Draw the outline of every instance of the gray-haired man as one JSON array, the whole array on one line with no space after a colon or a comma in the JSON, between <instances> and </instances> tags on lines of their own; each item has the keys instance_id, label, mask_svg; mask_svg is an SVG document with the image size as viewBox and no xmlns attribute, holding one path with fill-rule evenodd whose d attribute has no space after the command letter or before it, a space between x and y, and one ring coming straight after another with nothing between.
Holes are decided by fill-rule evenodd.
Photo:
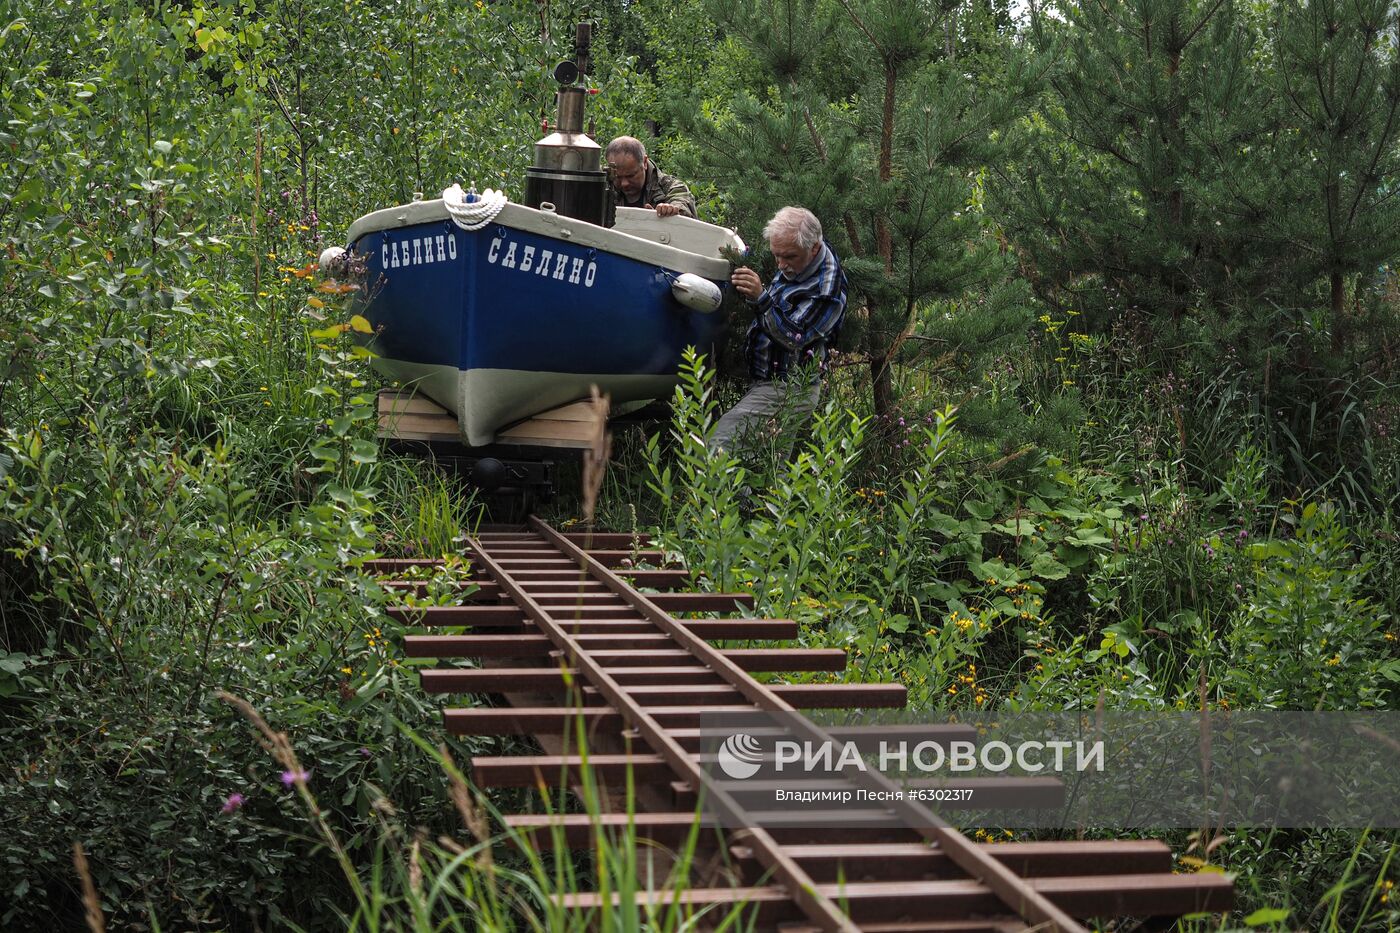
<instances>
[{"instance_id":1,"label":"gray-haired man","mask_svg":"<svg viewBox=\"0 0 1400 933\"><path fill-rule=\"evenodd\" d=\"M685 182L660 171L653 161L648 158L645 148L639 140L629 136L621 136L612 140L606 148L605 155L615 200L620 206L653 208L660 218L680 214L693 218L697 216L695 200Z\"/></svg>"},{"instance_id":2,"label":"gray-haired man","mask_svg":"<svg viewBox=\"0 0 1400 933\"><path fill-rule=\"evenodd\" d=\"M711 442L712 449L728 449L736 438L781 414L805 419L815 409L821 388L814 371L822 369L844 315L847 298L847 281L835 253L823 239L820 221L807 209L791 206L780 209L762 231L778 266L778 274L766 287L755 271L741 266L733 271L731 283L756 312L746 338L745 353L752 383L744 398L719 420ZM809 374L811 379L799 379L799 374Z\"/></svg>"}]
</instances>

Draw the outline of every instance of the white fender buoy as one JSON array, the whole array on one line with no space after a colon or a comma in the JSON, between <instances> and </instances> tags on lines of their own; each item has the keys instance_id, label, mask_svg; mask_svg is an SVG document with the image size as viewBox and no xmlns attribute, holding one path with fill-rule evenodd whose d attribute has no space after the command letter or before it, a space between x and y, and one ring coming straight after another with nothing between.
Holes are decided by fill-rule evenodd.
<instances>
[{"instance_id":1,"label":"white fender buoy","mask_svg":"<svg viewBox=\"0 0 1400 933\"><path fill-rule=\"evenodd\" d=\"M332 277L337 277L345 272L345 258L346 250L338 246L331 246L322 251L319 257L319 266L322 272Z\"/></svg>"},{"instance_id":2,"label":"white fender buoy","mask_svg":"<svg viewBox=\"0 0 1400 933\"><path fill-rule=\"evenodd\" d=\"M686 307L702 313L711 313L718 309L722 300L722 294L720 288L712 282L692 273L683 273L675 278L670 288L676 300Z\"/></svg>"}]
</instances>

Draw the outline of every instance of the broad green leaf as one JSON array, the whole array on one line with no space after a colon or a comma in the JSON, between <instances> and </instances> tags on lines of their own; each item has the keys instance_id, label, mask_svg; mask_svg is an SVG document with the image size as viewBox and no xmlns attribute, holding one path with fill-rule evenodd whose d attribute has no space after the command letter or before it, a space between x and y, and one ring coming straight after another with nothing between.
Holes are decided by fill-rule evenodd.
<instances>
[{"instance_id":1,"label":"broad green leaf","mask_svg":"<svg viewBox=\"0 0 1400 933\"><path fill-rule=\"evenodd\" d=\"M1288 908L1261 908L1244 917L1244 922L1247 926L1252 927L1275 924L1285 921L1291 912Z\"/></svg>"},{"instance_id":2,"label":"broad green leaf","mask_svg":"<svg viewBox=\"0 0 1400 933\"><path fill-rule=\"evenodd\" d=\"M1057 560L1051 552L1046 551L1036 555L1031 564L1031 572L1035 575L1046 579L1055 580L1063 579L1069 575L1070 569L1064 564Z\"/></svg>"},{"instance_id":3,"label":"broad green leaf","mask_svg":"<svg viewBox=\"0 0 1400 933\"><path fill-rule=\"evenodd\" d=\"M975 500L969 500L964 503L966 511L977 518L984 520L990 520L995 513L995 509L991 504Z\"/></svg>"}]
</instances>

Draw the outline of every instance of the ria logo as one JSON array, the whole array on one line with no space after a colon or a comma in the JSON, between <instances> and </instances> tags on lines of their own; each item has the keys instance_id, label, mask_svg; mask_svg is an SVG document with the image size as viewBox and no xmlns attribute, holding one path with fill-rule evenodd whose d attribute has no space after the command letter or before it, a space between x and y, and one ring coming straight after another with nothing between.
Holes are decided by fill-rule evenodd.
<instances>
[{"instance_id":1,"label":"ria logo","mask_svg":"<svg viewBox=\"0 0 1400 933\"><path fill-rule=\"evenodd\" d=\"M718 761L721 769L728 777L738 780L747 779L757 773L761 766L762 758L762 749L758 741L746 733L735 733L724 741L717 754Z\"/></svg>"}]
</instances>

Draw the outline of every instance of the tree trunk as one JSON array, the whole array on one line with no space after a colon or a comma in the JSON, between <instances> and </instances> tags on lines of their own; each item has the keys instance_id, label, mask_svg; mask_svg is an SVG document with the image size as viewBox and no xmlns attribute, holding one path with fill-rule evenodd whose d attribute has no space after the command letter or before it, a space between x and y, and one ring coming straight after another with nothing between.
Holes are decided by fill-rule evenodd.
<instances>
[{"instance_id":1,"label":"tree trunk","mask_svg":"<svg viewBox=\"0 0 1400 933\"><path fill-rule=\"evenodd\" d=\"M1331 296L1331 318L1332 348L1334 353L1341 354L1346 348L1345 318L1345 284L1343 274L1339 271L1335 271L1330 274Z\"/></svg>"},{"instance_id":2,"label":"tree trunk","mask_svg":"<svg viewBox=\"0 0 1400 933\"><path fill-rule=\"evenodd\" d=\"M1167 194L1166 207L1172 238L1184 246L1190 246L1186 242L1184 195L1181 185L1181 174L1184 168L1178 85L1181 54L1181 50L1173 50L1168 54L1167 73L1167 109L1165 146L1168 152L1167 163L1171 187ZM1184 314L1189 298L1189 287L1184 268L1169 268L1169 287L1172 298L1171 316L1178 319Z\"/></svg>"},{"instance_id":3,"label":"tree trunk","mask_svg":"<svg viewBox=\"0 0 1400 933\"><path fill-rule=\"evenodd\" d=\"M877 430L887 427L889 423L886 417L894 411L891 346L877 346L877 308L870 305L867 332L867 348L869 352L873 407L878 423ZM878 179L882 185L889 182L892 176L892 152L894 129L896 82L897 75L894 63L887 61L885 65L885 82L878 167ZM876 250L883 261L885 276L893 276L893 246L888 224L883 215L877 215L875 223Z\"/></svg>"},{"instance_id":4,"label":"tree trunk","mask_svg":"<svg viewBox=\"0 0 1400 933\"><path fill-rule=\"evenodd\" d=\"M896 69L893 62L885 62L885 87L883 105L878 173L878 179L882 185L889 182L892 177L892 147L894 131L894 124L896 84ZM892 243L887 221L883 216L876 216L876 245L878 253L884 262L885 274L890 277L893 273L892 250Z\"/></svg>"},{"instance_id":5,"label":"tree trunk","mask_svg":"<svg viewBox=\"0 0 1400 933\"><path fill-rule=\"evenodd\" d=\"M892 381L892 366L888 356L872 357L868 365L872 382L873 406L877 422L877 432L888 427L887 416L894 412L895 404Z\"/></svg>"}]
</instances>

